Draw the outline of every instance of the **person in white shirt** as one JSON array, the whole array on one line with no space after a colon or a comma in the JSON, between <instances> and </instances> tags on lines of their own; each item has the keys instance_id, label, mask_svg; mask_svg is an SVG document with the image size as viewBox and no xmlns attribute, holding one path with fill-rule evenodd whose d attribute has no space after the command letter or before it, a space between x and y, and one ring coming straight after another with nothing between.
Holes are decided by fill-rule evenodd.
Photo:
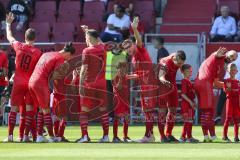
<instances>
[{"instance_id":1,"label":"person in white shirt","mask_svg":"<svg viewBox=\"0 0 240 160\"><path fill-rule=\"evenodd\" d=\"M107 27L106 27L104 32L102 32L101 36L100 36L103 42L113 41L116 42L121 42L123 39L123 35L129 33L130 22L130 18L129 16L125 14L125 9L121 5L117 5L117 6L114 10L114 14L112 14L108 17L107 22Z\"/></svg>"},{"instance_id":2,"label":"person in white shirt","mask_svg":"<svg viewBox=\"0 0 240 160\"><path fill-rule=\"evenodd\" d=\"M230 16L229 15L229 7L227 6L222 6L221 9L221 16L217 17L214 22L214 23L210 32L210 41L213 42L223 41L232 42L234 39L235 34L236 36L237 29L236 22L234 18Z\"/></svg>"}]
</instances>

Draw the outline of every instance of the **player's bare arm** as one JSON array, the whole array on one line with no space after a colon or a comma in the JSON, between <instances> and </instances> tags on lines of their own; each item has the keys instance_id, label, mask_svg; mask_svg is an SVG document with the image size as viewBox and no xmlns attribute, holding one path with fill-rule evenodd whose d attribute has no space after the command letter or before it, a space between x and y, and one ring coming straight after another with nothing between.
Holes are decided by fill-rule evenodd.
<instances>
[{"instance_id":1,"label":"player's bare arm","mask_svg":"<svg viewBox=\"0 0 240 160\"><path fill-rule=\"evenodd\" d=\"M83 82L84 82L87 69L87 65L83 65L81 66L80 75L80 79L79 83L80 87L79 85L79 91L81 95L85 95L84 94Z\"/></svg>"},{"instance_id":2,"label":"player's bare arm","mask_svg":"<svg viewBox=\"0 0 240 160\"><path fill-rule=\"evenodd\" d=\"M140 18L136 17L133 19L133 22L131 24L134 34L134 36L136 40L136 44L138 47L142 47L143 45L142 39L140 33L139 33L137 28L139 23L139 19Z\"/></svg>"},{"instance_id":3,"label":"player's bare arm","mask_svg":"<svg viewBox=\"0 0 240 160\"><path fill-rule=\"evenodd\" d=\"M220 47L216 52L216 57L221 58L221 57L225 57L225 55L227 51L228 50L224 47Z\"/></svg>"},{"instance_id":4,"label":"player's bare arm","mask_svg":"<svg viewBox=\"0 0 240 160\"><path fill-rule=\"evenodd\" d=\"M164 83L162 84L170 85L171 83L165 79L166 71L162 69L159 70L159 75L158 75L160 82Z\"/></svg>"},{"instance_id":5,"label":"player's bare arm","mask_svg":"<svg viewBox=\"0 0 240 160\"><path fill-rule=\"evenodd\" d=\"M218 88L223 88L224 86L224 82L220 81L219 78L215 78L214 81L214 86Z\"/></svg>"},{"instance_id":6,"label":"player's bare arm","mask_svg":"<svg viewBox=\"0 0 240 160\"><path fill-rule=\"evenodd\" d=\"M181 97L187 101L191 106L191 107L195 109L197 106L195 102L190 99L187 95L182 93L181 96Z\"/></svg>"},{"instance_id":7,"label":"player's bare arm","mask_svg":"<svg viewBox=\"0 0 240 160\"><path fill-rule=\"evenodd\" d=\"M11 25L14 20L14 14L10 12L10 13L6 15L6 30L7 38L10 43L12 43L17 40L13 37L13 35L11 29Z\"/></svg>"},{"instance_id":8,"label":"player's bare arm","mask_svg":"<svg viewBox=\"0 0 240 160\"><path fill-rule=\"evenodd\" d=\"M53 81L54 80L62 79L67 73L69 68L69 64L65 62L66 63L64 63L58 67L58 68L54 70L52 77Z\"/></svg>"}]
</instances>

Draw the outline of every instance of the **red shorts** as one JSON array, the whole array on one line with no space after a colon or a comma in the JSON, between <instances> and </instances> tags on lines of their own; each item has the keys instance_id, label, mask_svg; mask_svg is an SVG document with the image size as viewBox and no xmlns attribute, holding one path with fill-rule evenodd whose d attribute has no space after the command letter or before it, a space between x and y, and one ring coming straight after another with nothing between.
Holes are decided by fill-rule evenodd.
<instances>
[{"instance_id":1,"label":"red shorts","mask_svg":"<svg viewBox=\"0 0 240 160\"><path fill-rule=\"evenodd\" d=\"M158 101L158 106L161 108L171 107L176 108L179 106L178 95L178 91L177 86L175 86L173 91L169 94L165 96L160 98L159 96Z\"/></svg>"},{"instance_id":2,"label":"red shorts","mask_svg":"<svg viewBox=\"0 0 240 160\"><path fill-rule=\"evenodd\" d=\"M29 83L29 88L32 99L36 105L37 106L39 106L41 108L50 108L50 91L48 85L49 84L39 83ZM42 85L39 85L40 84Z\"/></svg>"},{"instance_id":3,"label":"red shorts","mask_svg":"<svg viewBox=\"0 0 240 160\"><path fill-rule=\"evenodd\" d=\"M125 91L125 95L124 93L115 93L116 97L117 97L118 101L115 108L114 113L116 116L121 117L126 116L130 114L130 110L128 101L125 100L130 97L129 96L128 88L125 88L125 87L119 92L124 91Z\"/></svg>"},{"instance_id":4,"label":"red shorts","mask_svg":"<svg viewBox=\"0 0 240 160\"><path fill-rule=\"evenodd\" d=\"M226 103L226 118L232 118L236 119L236 118L240 119L240 108L238 100L239 102L239 98L237 97L235 98L230 98L232 99L227 98Z\"/></svg>"},{"instance_id":5,"label":"red shorts","mask_svg":"<svg viewBox=\"0 0 240 160\"><path fill-rule=\"evenodd\" d=\"M182 105L181 112L182 116L184 120L193 120L194 119L195 111L189 104L184 104L186 105Z\"/></svg>"},{"instance_id":6,"label":"red shorts","mask_svg":"<svg viewBox=\"0 0 240 160\"><path fill-rule=\"evenodd\" d=\"M53 104L53 113L57 116L62 116L62 117L66 116L67 112L66 100L65 96L54 93Z\"/></svg>"},{"instance_id":7,"label":"red shorts","mask_svg":"<svg viewBox=\"0 0 240 160\"><path fill-rule=\"evenodd\" d=\"M141 100L141 104L144 112L153 110L157 108L157 102L158 96L156 92L155 94L155 87L153 86L149 86L145 85L147 86L141 86L140 96Z\"/></svg>"},{"instance_id":8,"label":"red shorts","mask_svg":"<svg viewBox=\"0 0 240 160\"><path fill-rule=\"evenodd\" d=\"M30 94L29 89L27 84L15 84L17 83L13 84L13 88L11 94L11 105L14 106L19 106L23 104L32 105L34 105Z\"/></svg>"},{"instance_id":9,"label":"red shorts","mask_svg":"<svg viewBox=\"0 0 240 160\"><path fill-rule=\"evenodd\" d=\"M97 107L102 107L107 106L107 98L106 85L106 81L105 79L102 79L98 80L94 83L89 83L85 82L84 85L84 96L80 96L80 101L81 111L89 111Z\"/></svg>"},{"instance_id":10,"label":"red shorts","mask_svg":"<svg viewBox=\"0 0 240 160\"><path fill-rule=\"evenodd\" d=\"M202 80L203 81L197 80L195 80L194 88L195 88L199 103L199 108L205 109L209 108L213 108L214 106L214 101L213 88L213 84L211 82Z\"/></svg>"}]
</instances>

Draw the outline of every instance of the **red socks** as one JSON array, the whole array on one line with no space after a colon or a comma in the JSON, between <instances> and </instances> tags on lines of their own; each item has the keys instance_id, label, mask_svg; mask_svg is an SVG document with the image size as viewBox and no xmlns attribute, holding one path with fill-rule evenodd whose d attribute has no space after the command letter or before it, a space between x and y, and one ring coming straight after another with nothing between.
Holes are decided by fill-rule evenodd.
<instances>
[{"instance_id":1,"label":"red socks","mask_svg":"<svg viewBox=\"0 0 240 160\"><path fill-rule=\"evenodd\" d=\"M151 134L153 134L154 118L154 113L152 112L147 112L145 113L146 123L145 121L146 128L145 135L146 137L150 137Z\"/></svg>"},{"instance_id":2,"label":"red socks","mask_svg":"<svg viewBox=\"0 0 240 160\"><path fill-rule=\"evenodd\" d=\"M165 137L164 129L165 127L165 122L166 120L165 113L160 113L162 112L158 113L158 128L160 135L161 140L163 137Z\"/></svg>"},{"instance_id":3,"label":"red socks","mask_svg":"<svg viewBox=\"0 0 240 160\"><path fill-rule=\"evenodd\" d=\"M223 136L226 137L227 137L228 129L230 121L231 123L231 118L226 118L224 123ZM233 119L234 127L234 134L235 138L238 138L239 126L239 124L237 123L239 123L237 119Z\"/></svg>"},{"instance_id":4,"label":"red socks","mask_svg":"<svg viewBox=\"0 0 240 160\"><path fill-rule=\"evenodd\" d=\"M184 122L182 133L182 138L188 138L188 139L192 138L192 124L193 126L192 122Z\"/></svg>"},{"instance_id":5,"label":"red socks","mask_svg":"<svg viewBox=\"0 0 240 160\"><path fill-rule=\"evenodd\" d=\"M8 121L8 135L13 135L13 131L16 123L16 120L17 112L12 112L12 110L9 114Z\"/></svg>"},{"instance_id":6,"label":"red socks","mask_svg":"<svg viewBox=\"0 0 240 160\"><path fill-rule=\"evenodd\" d=\"M64 137L64 133L66 125L66 121L63 119L62 119L59 127L58 136L60 137Z\"/></svg>"},{"instance_id":7,"label":"red socks","mask_svg":"<svg viewBox=\"0 0 240 160\"><path fill-rule=\"evenodd\" d=\"M25 127L25 122L26 120L24 116L20 116L19 130L19 136L22 141L24 133Z\"/></svg>"},{"instance_id":8,"label":"red socks","mask_svg":"<svg viewBox=\"0 0 240 160\"><path fill-rule=\"evenodd\" d=\"M32 124L32 122L34 118L34 112L32 111L27 111L26 114L25 129L25 135L28 136L30 131L32 127L33 122Z\"/></svg>"},{"instance_id":9,"label":"red socks","mask_svg":"<svg viewBox=\"0 0 240 160\"><path fill-rule=\"evenodd\" d=\"M114 119L113 126L113 136L114 138L118 137L118 131L119 119L115 118L117 119Z\"/></svg>"},{"instance_id":10,"label":"red socks","mask_svg":"<svg viewBox=\"0 0 240 160\"><path fill-rule=\"evenodd\" d=\"M114 119L113 126L113 134L114 138L118 137L118 133L119 119ZM129 121L125 119L124 118L123 130L123 134L124 138L128 137L128 129Z\"/></svg>"},{"instance_id":11,"label":"red socks","mask_svg":"<svg viewBox=\"0 0 240 160\"><path fill-rule=\"evenodd\" d=\"M103 132L103 136L110 134L109 133L109 119L108 114L104 114L106 115L103 115L101 119L102 119L102 124Z\"/></svg>"},{"instance_id":12,"label":"red socks","mask_svg":"<svg viewBox=\"0 0 240 160\"><path fill-rule=\"evenodd\" d=\"M48 131L48 133L50 137L54 137L53 130L53 125L51 115L50 113L46 113L48 114L44 114L43 118L44 116L44 123Z\"/></svg>"},{"instance_id":13,"label":"red socks","mask_svg":"<svg viewBox=\"0 0 240 160\"><path fill-rule=\"evenodd\" d=\"M60 123L59 119L58 119L54 121L54 126L53 130L54 128L54 133L55 137L58 137L59 136L59 132L58 134L59 130Z\"/></svg>"},{"instance_id":14,"label":"red socks","mask_svg":"<svg viewBox=\"0 0 240 160\"><path fill-rule=\"evenodd\" d=\"M43 113L42 112L38 112L37 121L37 134L41 136L43 135L43 126L44 122L43 117Z\"/></svg>"},{"instance_id":15,"label":"red socks","mask_svg":"<svg viewBox=\"0 0 240 160\"><path fill-rule=\"evenodd\" d=\"M124 119L123 130L124 138L127 138L128 136L128 131L129 121L126 119Z\"/></svg>"},{"instance_id":16,"label":"red socks","mask_svg":"<svg viewBox=\"0 0 240 160\"><path fill-rule=\"evenodd\" d=\"M166 128L166 136L168 136L172 135L172 131L174 126L176 114L171 112L168 112L167 117L167 121L166 125L167 123Z\"/></svg>"},{"instance_id":17,"label":"red socks","mask_svg":"<svg viewBox=\"0 0 240 160\"><path fill-rule=\"evenodd\" d=\"M80 115L80 128L81 126L82 137L86 135L88 136L88 119L87 115Z\"/></svg>"}]
</instances>

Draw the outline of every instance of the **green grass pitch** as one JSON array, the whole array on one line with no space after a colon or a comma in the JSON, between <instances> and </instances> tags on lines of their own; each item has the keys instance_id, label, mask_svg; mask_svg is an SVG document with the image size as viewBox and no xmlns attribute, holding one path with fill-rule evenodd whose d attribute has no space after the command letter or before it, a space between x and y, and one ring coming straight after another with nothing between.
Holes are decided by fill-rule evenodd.
<instances>
[{"instance_id":1,"label":"green grass pitch","mask_svg":"<svg viewBox=\"0 0 240 160\"><path fill-rule=\"evenodd\" d=\"M131 160L135 159L140 160L148 160L152 159L157 160L159 159L164 160L194 160L192 159L201 160L236 160L240 158L240 144L212 143L184 144L163 144L159 143L159 135L156 127L154 128L156 143L148 144L131 143L117 144L110 143L106 144L94 143L85 144L69 143L59 143L37 144L33 143L29 144L19 143L0 143L0 160L51 160L55 159L60 160L116 160ZM80 138L80 127L76 126L66 127L65 135L69 140L73 141ZM133 139L138 139L142 137L144 132L144 126L130 126L129 131L129 136ZM102 131L100 126L89 126L89 134L93 142L96 142L102 135ZM193 136L202 140L201 128L197 126L193 128ZM0 139L2 140L6 137L7 129L6 127L0 127ZM174 128L174 135L178 138L180 137L182 126L178 126ZM222 127L216 127L217 134L220 138L222 134ZM233 128L229 127L229 136L232 140ZM122 126L119 129L119 137L122 137ZM17 137L18 127L15 130L15 140ZM112 128L110 128L110 133L112 133ZM110 134L110 138L112 138L112 134Z\"/></svg>"}]
</instances>

